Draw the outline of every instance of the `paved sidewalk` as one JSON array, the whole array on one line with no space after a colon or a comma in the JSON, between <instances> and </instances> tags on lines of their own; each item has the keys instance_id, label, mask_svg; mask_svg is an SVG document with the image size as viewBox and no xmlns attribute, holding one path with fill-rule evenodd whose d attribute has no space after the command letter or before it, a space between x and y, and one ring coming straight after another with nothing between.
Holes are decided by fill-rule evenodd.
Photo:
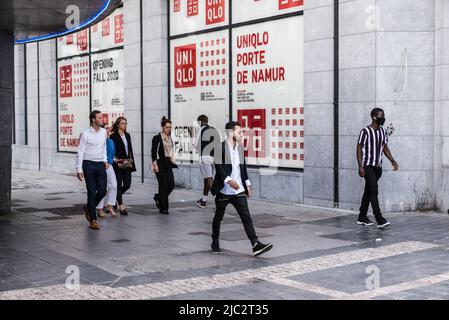
<instances>
[{"instance_id":1,"label":"paved sidewalk","mask_svg":"<svg viewBox=\"0 0 449 320\"><path fill-rule=\"evenodd\" d=\"M250 210L261 241L274 243L274 250L258 258L251 257L251 248L239 219L231 206L223 222L221 240L223 255L212 255L209 248L212 216L212 201L206 210L198 208L194 202L200 197L197 191L175 190L171 197L170 216L159 215L152 199L156 187L134 182L130 193L124 197L131 213L126 217L100 219L101 231L91 231L88 227L81 209L86 197L84 185L73 176L13 170L13 214L0 217L0 299L346 299L449 299L449 216L435 213L399 213L386 215L393 225L385 230L355 225L356 215L352 212L273 202L250 200ZM80 287L74 286L77 275L79 269Z\"/></svg>"}]
</instances>

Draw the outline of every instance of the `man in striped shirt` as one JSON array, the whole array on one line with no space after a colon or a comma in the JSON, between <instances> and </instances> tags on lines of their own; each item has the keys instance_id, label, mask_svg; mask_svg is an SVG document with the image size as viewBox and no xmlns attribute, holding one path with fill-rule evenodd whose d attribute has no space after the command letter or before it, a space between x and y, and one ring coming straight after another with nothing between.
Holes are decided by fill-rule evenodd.
<instances>
[{"instance_id":1,"label":"man in striped shirt","mask_svg":"<svg viewBox=\"0 0 449 320\"><path fill-rule=\"evenodd\" d=\"M387 131L383 126L385 122L385 118L384 111L379 108L374 108L371 112L372 123L368 126L362 129L359 135L357 147L357 158L359 170L359 176L365 178L365 187L357 223L360 225L370 226L374 224L368 219L367 215L369 204L371 204L378 228L383 228L391 224L382 216L380 209L378 199L378 181L382 174L382 159L383 153L389 159L392 164L394 172L398 170L398 164L394 159L388 147L388 135Z\"/></svg>"}]
</instances>

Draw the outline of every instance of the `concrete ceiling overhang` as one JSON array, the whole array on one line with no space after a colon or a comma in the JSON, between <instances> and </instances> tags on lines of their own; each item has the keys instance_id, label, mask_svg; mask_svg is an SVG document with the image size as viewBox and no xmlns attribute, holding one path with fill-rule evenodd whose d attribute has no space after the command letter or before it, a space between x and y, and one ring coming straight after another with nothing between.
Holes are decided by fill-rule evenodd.
<instances>
[{"instance_id":1,"label":"concrete ceiling overhang","mask_svg":"<svg viewBox=\"0 0 449 320\"><path fill-rule=\"evenodd\" d=\"M121 0L0 0L0 30L4 32L10 32L14 34L17 43L30 42L49 39L79 30L99 21L113 11L121 2ZM71 19L79 12L79 25L75 26L71 23L75 20Z\"/></svg>"}]
</instances>

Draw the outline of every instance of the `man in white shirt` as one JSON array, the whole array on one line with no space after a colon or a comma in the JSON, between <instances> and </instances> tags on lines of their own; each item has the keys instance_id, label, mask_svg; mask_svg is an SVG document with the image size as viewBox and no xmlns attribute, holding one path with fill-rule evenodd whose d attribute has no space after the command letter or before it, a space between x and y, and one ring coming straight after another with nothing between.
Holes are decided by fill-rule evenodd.
<instances>
[{"instance_id":1,"label":"man in white shirt","mask_svg":"<svg viewBox=\"0 0 449 320\"><path fill-rule=\"evenodd\" d=\"M214 161L216 172L211 191L215 198L216 209L212 229L212 243L211 247L213 253L221 253L219 242L220 225L225 213L226 206L230 203L234 206L238 213L244 226L246 233L252 245L253 255L257 256L270 250L274 246L271 244L263 244L258 240L250 214L248 206L247 197L252 196L251 184L249 180L246 165L243 146L241 144L242 135L241 130L241 126L238 122L232 121L226 124L226 139L214 153Z\"/></svg>"},{"instance_id":2,"label":"man in white shirt","mask_svg":"<svg viewBox=\"0 0 449 320\"><path fill-rule=\"evenodd\" d=\"M107 159L106 143L107 139L107 131L101 127L103 123L101 111L94 110L90 115L90 127L81 133L77 156L76 170L78 179L81 181L85 180L88 194L87 201L87 206L83 207L86 217L90 224L90 228L94 230L98 230L96 207L105 196L107 187L107 176L106 171L109 166Z\"/></svg>"}]
</instances>

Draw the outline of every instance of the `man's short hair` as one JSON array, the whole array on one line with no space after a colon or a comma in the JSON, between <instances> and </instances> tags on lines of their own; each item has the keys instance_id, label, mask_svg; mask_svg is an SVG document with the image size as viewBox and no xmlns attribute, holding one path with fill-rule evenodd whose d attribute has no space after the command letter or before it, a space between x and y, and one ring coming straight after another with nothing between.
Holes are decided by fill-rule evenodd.
<instances>
[{"instance_id":1,"label":"man's short hair","mask_svg":"<svg viewBox=\"0 0 449 320\"><path fill-rule=\"evenodd\" d=\"M378 107L374 107L376 108L372 109L371 114L371 118L372 118L376 117L378 113L383 112L384 112L384 110Z\"/></svg>"},{"instance_id":2,"label":"man's short hair","mask_svg":"<svg viewBox=\"0 0 449 320\"><path fill-rule=\"evenodd\" d=\"M234 130L236 126L240 126L241 128L241 124L239 122L235 121L231 121L229 122L225 125L225 129L228 130Z\"/></svg>"},{"instance_id":3,"label":"man's short hair","mask_svg":"<svg viewBox=\"0 0 449 320\"><path fill-rule=\"evenodd\" d=\"M91 112L89 117L90 121L91 124L95 118L96 120L96 115L99 114L101 114L101 111L97 110L95 110Z\"/></svg>"},{"instance_id":4,"label":"man's short hair","mask_svg":"<svg viewBox=\"0 0 449 320\"><path fill-rule=\"evenodd\" d=\"M204 114L200 115L197 119L197 121L201 121L200 122L205 124L208 123L208 117L205 115Z\"/></svg>"}]
</instances>

